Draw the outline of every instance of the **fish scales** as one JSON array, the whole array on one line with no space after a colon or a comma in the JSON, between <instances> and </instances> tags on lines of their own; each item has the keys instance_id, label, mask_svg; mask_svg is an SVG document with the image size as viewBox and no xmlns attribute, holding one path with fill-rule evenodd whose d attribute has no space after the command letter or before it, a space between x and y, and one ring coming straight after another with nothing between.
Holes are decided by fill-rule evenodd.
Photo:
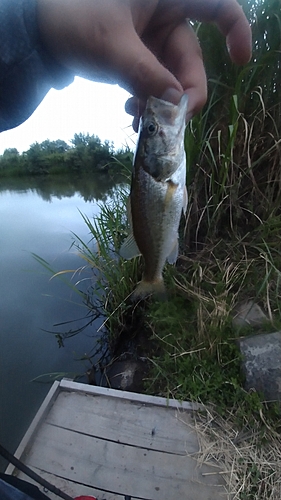
<instances>
[{"instance_id":1,"label":"fish scales","mask_svg":"<svg viewBox=\"0 0 281 500\"><path fill-rule=\"evenodd\" d=\"M141 254L144 259L144 271L142 280L137 287L133 295L134 300L142 298L154 292L161 294L165 291L162 273L166 260L172 264L176 261L178 253L178 230L182 210L186 211L187 198L185 182L186 172L184 141L185 118L187 105L187 96L183 96L179 106L154 98L149 98L142 120L134 163L130 196L128 206L128 216L131 226L131 233L120 249L121 256L128 259Z\"/></svg>"},{"instance_id":2,"label":"fish scales","mask_svg":"<svg viewBox=\"0 0 281 500\"><path fill-rule=\"evenodd\" d=\"M161 279L162 271L167 257L170 253L177 238L178 229L181 213L181 205L183 197L183 191L179 183L177 183L178 179L174 179L174 184L161 182L157 182L141 168L137 171L135 180L132 187L131 204L133 227L133 233L139 249L145 260L145 265L144 278L149 281L153 281ZM168 195L172 189L174 195Z\"/></svg>"}]
</instances>

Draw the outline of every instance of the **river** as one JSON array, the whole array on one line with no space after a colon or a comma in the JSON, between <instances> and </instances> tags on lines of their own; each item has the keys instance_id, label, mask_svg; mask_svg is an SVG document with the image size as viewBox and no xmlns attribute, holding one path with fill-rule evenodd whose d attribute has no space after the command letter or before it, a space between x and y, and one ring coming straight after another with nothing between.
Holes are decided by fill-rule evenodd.
<instances>
[{"instance_id":1,"label":"river","mask_svg":"<svg viewBox=\"0 0 281 500\"><path fill-rule=\"evenodd\" d=\"M104 175L100 178L86 179L73 178L13 179L0 181L0 281L1 285L0 316L0 443L11 451L15 450L50 387L45 381L53 378L47 374L62 373L70 377L84 374L90 363L79 359L84 355L92 355L95 346L96 332L102 321L101 317L78 335L66 340L64 347L59 347L54 332L61 332L84 325L87 310L80 296L58 278L50 279L51 275L31 254L36 254L48 262L55 271L78 268L85 264L72 246L74 232L85 241L90 241L89 232L79 212L91 217L98 213L99 208L97 203L108 199L114 190L114 182L108 180ZM91 270L84 270L83 280L84 291L91 279ZM56 324L70 321L77 320L73 323L57 327ZM45 374L44 383L33 380ZM5 462L0 459L0 470L4 468Z\"/></svg>"}]
</instances>

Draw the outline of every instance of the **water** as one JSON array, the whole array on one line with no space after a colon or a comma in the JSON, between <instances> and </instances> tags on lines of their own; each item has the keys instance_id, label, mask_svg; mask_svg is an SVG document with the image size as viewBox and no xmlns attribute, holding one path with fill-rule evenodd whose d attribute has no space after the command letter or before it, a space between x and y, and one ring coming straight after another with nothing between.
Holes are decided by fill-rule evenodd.
<instances>
[{"instance_id":1,"label":"water","mask_svg":"<svg viewBox=\"0 0 281 500\"><path fill-rule=\"evenodd\" d=\"M49 389L51 384L32 382L32 380L44 374L62 372L69 376L85 372L89 365L86 361L79 360L83 354L91 354L95 348L96 331L103 319L97 320L82 333L66 341L65 347L59 348L54 335L48 331L66 331L70 326L55 328L55 324L81 318L74 326L82 325L87 311L80 297L58 278L50 280L50 274L32 257L33 252L49 262L54 270L75 269L85 264L73 248L69 250L73 240L72 231L78 235L85 241L89 241L88 230L78 210L90 218L99 212L97 200L105 200L113 188L113 182L110 187L104 177L98 181L97 176L94 180L69 179L43 180L1 181L0 190L0 280L1 287L0 299L0 442L10 450L14 451ZM84 288L90 284L91 272L87 270L83 277L87 278L83 283ZM4 468L5 462L0 460L0 468Z\"/></svg>"}]
</instances>

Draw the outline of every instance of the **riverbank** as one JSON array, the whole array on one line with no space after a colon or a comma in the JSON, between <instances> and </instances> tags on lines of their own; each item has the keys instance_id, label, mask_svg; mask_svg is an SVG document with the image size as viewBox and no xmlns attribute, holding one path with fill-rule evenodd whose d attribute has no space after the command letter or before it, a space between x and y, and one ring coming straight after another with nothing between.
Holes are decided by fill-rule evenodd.
<instances>
[{"instance_id":1,"label":"riverbank","mask_svg":"<svg viewBox=\"0 0 281 500\"><path fill-rule=\"evenodd\" d=\"M244 377L241 371L241 355L236 340L242 336L249 336L257 331L250 325L236 327L233 322L236 306L248 298L253 298L258 303L270 305L270 311L279 311L279 271L281 264L279 253L272 253L277 241L274 232L267 240L262 252L260 246L253 245L252 241L258 238L254 231L249 236L249 241L244 236L242 248L247 248L248 258L241 259L239 241L218 240L211 246L196 254L181 254L176 267L167 265L164 276L168 293L168 301L160 302L152 298L132 304L129 297L143 274L141 257L129 262L119 258L119 248L128 231L125 212L126 197L128 189L118 191L111 202L101 207L101 211L94 221L85 220L99 249L97 254L89 246L78 241L78 250L91 267L98 269L100 274L88 303L94 304L94 297L106 294L100 305L106 318L104 325L106 331L104 339L107 345L109 356L104 363L98 363L97 368L109 373L113 360L134 361L145 360L145 380L142 389L148 393L181 399L215 404L221 413L237 407L244 408L246 413L258 413L263 406L263 396L256 393L247 393L244 389ZM264 328L274 332L280 330L280 315L269 315ZM185 243L181 238L181 249ZM280 232L281 236L281 219L280 215ZM274 260L268 259L274 255Z\"/></svg>"},{"instance_id":2,"label":"riverbank","mask_svg":"<svg viewBox=\"0 0 281 500\"><path fill-rule=\"evenodd\" d=\"M117 388L206 404L206 411L194 416L200 444L202 461L211 460L225 471L227 488L240 499L277 500L280 496L280 405L267 401L262 392L245 388L245 377L241 369L242 358L237 341L242 337L246 339L263 331L273 331L280 328L280 286L279 282L281 265L279 247L281 232L268 232L267 242L260 237L260 230L266 229L265 224L242 239L214 240L213 244L196 253L184 253L184 232L181 233L181 253L177 267L167 266L164 275L168 293L168 300L161 303L152 297L136 304L131 304L130 295L141 276L142 268L141 258L126 262L118 257L118 249L128 230L124 217L126 193L118 192L112 204L102 207L100 216L92 222L85 219L99 248L99 254L93 254L88 246L79 243L84 259L94 268L100 270L101 278L97 288L105 294L101 303L106 319L104 323L106 330L102 338L108 352L91 368L89 384L99 383ZM235 317L241 320L241 310L237 306L250 297L260 303L267 314L260 313L261 323L235 321ZM94 380L97 371L102 373L101 380ZM281 224L281 216L274 220ZM240 257L243 249L245 258Z\"/></svg>"},{"instance_id":3,"label":"riverbank","mask_svg":"<svg viewBox=\"0 0 281 500\"><path fill-rule=\"evenodd\" d=\"M6 149L0 157L0 177L2 180L14 178L24 178L53 176L72 175L90 175L95 174L99 176L103 174L110 176L115 175L121 175L129 169L132 161L132 153L128 147L115 151L113 143L106 141L102 143L98 136L79 133L74 135L74 138L70 141L71 145L59 139L55 141L51 141L47 139L40 144L36 142L30 146L28 150L20 154L16 148Z\"/></svg>"}]
</instances>

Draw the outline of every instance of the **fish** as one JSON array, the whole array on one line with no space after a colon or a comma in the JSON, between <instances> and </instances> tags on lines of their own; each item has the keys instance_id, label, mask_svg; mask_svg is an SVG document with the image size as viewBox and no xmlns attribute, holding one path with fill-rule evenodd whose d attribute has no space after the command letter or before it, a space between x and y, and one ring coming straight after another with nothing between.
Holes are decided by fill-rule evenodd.
<instances>
[{"instance_id":1,"label":"fish","mask_svg":"<svg viewBox=\"0 0 281 500\"><path fill-rule=\"evenodd\" d=\"M154 293L160 298L167 296L163 276L163 271L166 261L171 264L175 263L178 257L179 246L178 241L178 231L182 213L186 213L188 199L186 185L186 158L184 146L184 135L185 131L188 96L184 93L178 105L150 96L147 101L145 109L140 121L137 145L134 157L130 193L127 205L127 212L130 229L128 236L122 245L119 252L121 257L128 260L142 254L144 261L144 270L142 279L138 284L131 297L133 301L140 300Z\"/></svg>"}]
</instances>

